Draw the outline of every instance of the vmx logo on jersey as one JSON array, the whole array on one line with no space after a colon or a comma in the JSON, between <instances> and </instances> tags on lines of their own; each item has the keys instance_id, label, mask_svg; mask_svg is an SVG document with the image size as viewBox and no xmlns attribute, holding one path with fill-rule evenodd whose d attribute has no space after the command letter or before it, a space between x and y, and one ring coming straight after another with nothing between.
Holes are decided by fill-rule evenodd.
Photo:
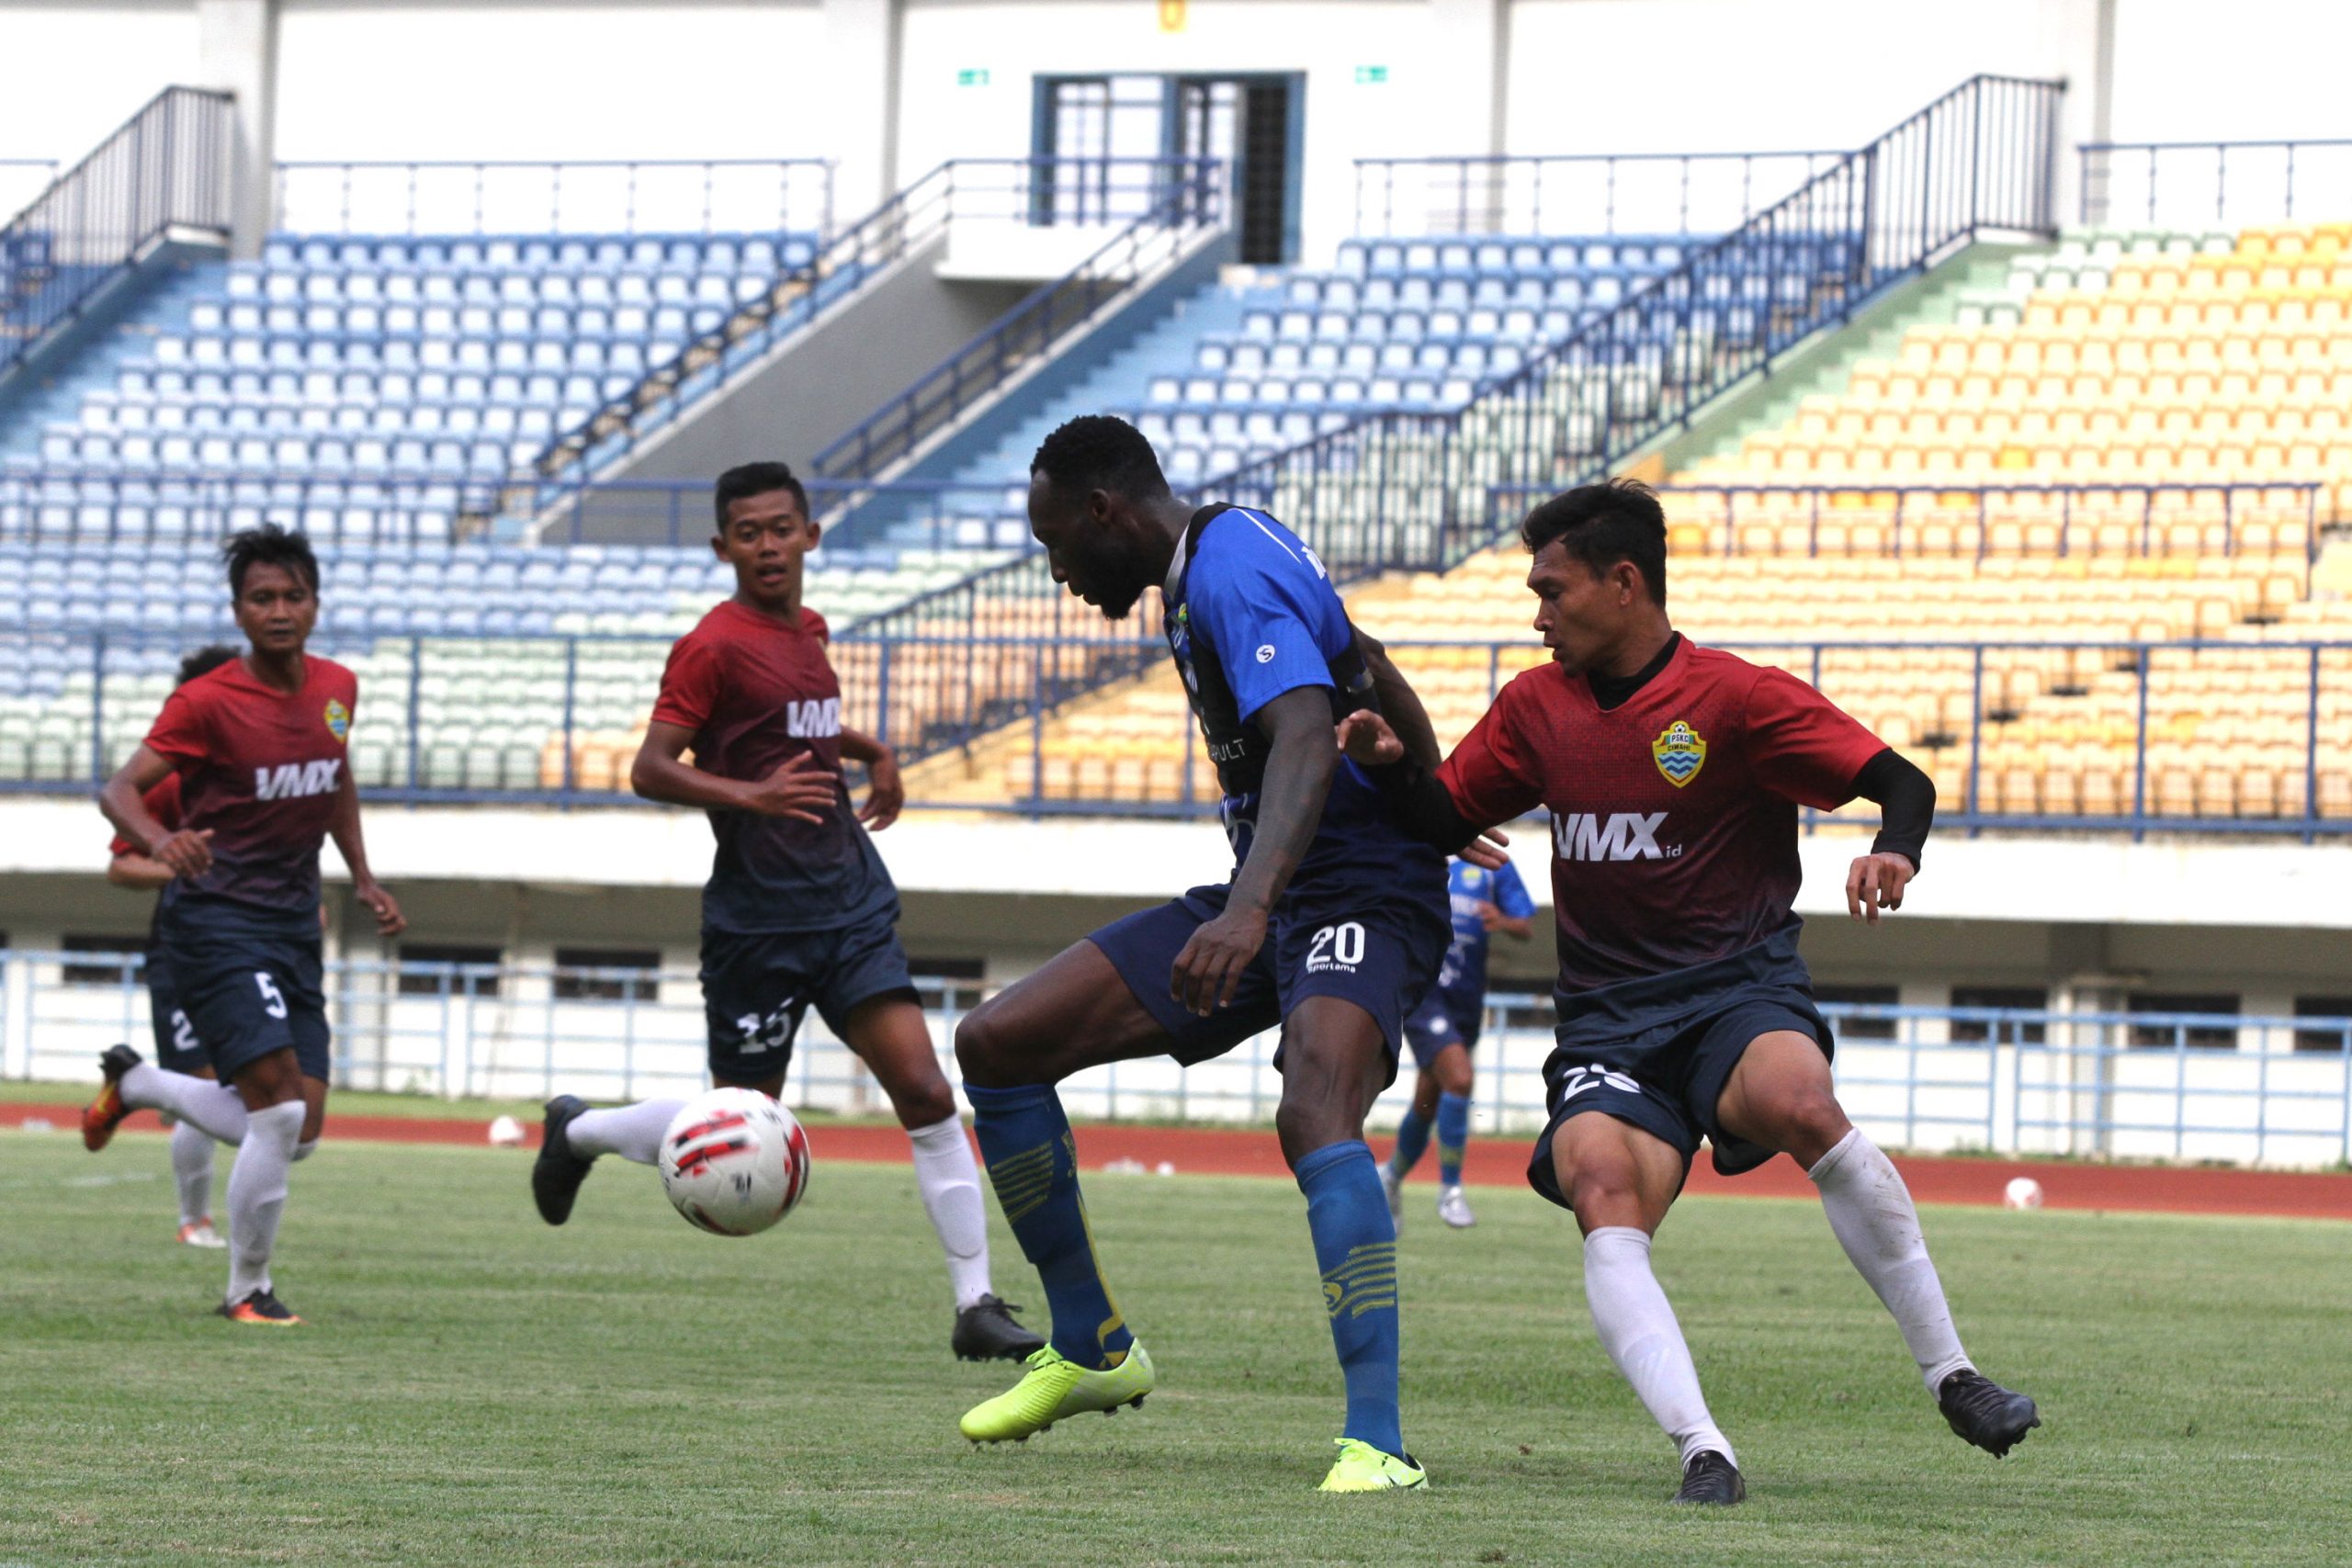
<instances>
[{"instance_id":1,"label":"vmx logo on jersey","mask_svg":"<svg viewBox=\"0 0 2352 1568\"><path fill-rule=\"evenodd\" d=\"M787 734L793 738L819 738L838 736L841 732L840 698L832 697L820 700L794 700L786 702Z\"/></svg>"},{"instance_id":2,"label":"vmx logo on jersey","mask_svg":"<svg viewBox=\"0 0 2352 1568\"><path fill-rule=\"evenodd\" d=\"M313 796L334 792L339 785L342 759L325 759L299 763L283 763L273 768L258 767L254 770L254 794L256 800L268 801Z\"/></svg>"},{"instance_id":3,"label":"vmx logo on jersey","mask_svg":"<svg viewBox=\"0 0 2352 1568\"><path fill-rule=\"evenodd\" d=\"M1679 857L1681 846L1660 846L1656 836L1668 813L1612 813L1604 818L1597 814L1577 812L1554 816L1553 836L1555 857L1566 861L1615 862Z\"/></svg>"}]
</instances>

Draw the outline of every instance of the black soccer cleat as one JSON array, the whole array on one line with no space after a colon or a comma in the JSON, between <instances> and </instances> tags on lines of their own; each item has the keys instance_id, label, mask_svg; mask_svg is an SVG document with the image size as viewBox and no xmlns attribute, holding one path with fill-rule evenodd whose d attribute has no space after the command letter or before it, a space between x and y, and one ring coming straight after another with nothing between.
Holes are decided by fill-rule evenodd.
<instances>
[{"instance_id":1,"label":"black soccer cleat","mask_svg":"<svg viewBox=\"0 0 2352 1568\"><path fill-rule=\"evenodd\" d=\"M122 1101L119 1085L123 1076L143 1060L138 1052L127 1043L117 1043L101 1054L102 1086L98 1096L81 1112L80 1122L83 1140L87 1149L94 1153L105 1148L119 1125L133 1110Z\"/></svg>"},{"instance_id":2,"label":"black soccer cleat","mask_svg":"<svg viewBox=\"0 0 2352 1568\"><path fill-rule=\"evenodd\" d=\"M559 1226L566 1223L573 1208L578 1190L593 1166L593 1157L581 1157L572 1151L565 1134L569 1123L590 1108L576 1096L561 1095L549 1100L545 1106L541 1145L531 1170L531 1187L537 1208L547 1224Z\"/></svg>"},{"instance_id":3,"label":"black soccer cleat","mask_svg":"<svg viewBox=\"0 0 2352 1568\"><path fill-rule=\"evenodd\" d=\"M253 1292L236 1303L225 1303L216 1310L218 1314L232 1322L261 1325L286 1327L300 1325L303 1321L276 1297L273 1292L266 1288Z\"/></svg>"},{"instance_id":4,"label":"black soccer cleat","mask_svg":"<svg viewBox=\"0 0 2352 1568\"><path fill-rule=\"evenodd\" d=\"M957 1311L951 1344L956 1357L971 1362L996 1359L1022 1360L1045 1347L1045 1339L1018 1323L1012 1314L1019 1309L991 1293Z\"/></svg>"},{"instance_id":5,"label":"black soccer cleat","mask_svg":"<svg viewBox=\"0 0 2352 1568\"><path fill-rule=\"evenodd\" d=\"M1744 1502L1746 1493L1743 1476L1728 1457L1715 1450L1704 1450L1693 1456L1685 1468L1680 1487L1670 1502L1676 1505L1731 1506Z\"/></svg>"},{"instance_id":6,"label":"black soccer cleat","mask_svg":"<svg viewBox=\"0 0 2352 1568\"><path fill-rule=\"evenodd\" d=\"M1997 1458L2006 1455L2030 1430L2041 1425L2035 1402L2025 1394L2002 1388L1972 1369L1963 1369L1946 1377L1938 1393L1939 1405L1954 1433Z\"/></svg>"}]
</instances>

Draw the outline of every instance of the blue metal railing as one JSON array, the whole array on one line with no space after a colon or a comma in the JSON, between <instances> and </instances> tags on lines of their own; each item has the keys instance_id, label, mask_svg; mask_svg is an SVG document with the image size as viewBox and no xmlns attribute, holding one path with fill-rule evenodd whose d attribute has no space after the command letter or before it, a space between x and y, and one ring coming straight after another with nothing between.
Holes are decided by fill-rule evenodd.
<instances>
[{"instance_id":1,"label":"blue metal railing","mask_svg":"<svg viewBox=\"0 0 2352 1568\"><path fill-rule=\"evenodd\" d=\"M2086 225L2182 228L2230 227L2310 219L2352 220L2352 138L2196 142L2090 143L2080 146L2078 219Z\"/></svg>"},{"instance_id":2,"label":"blue metal railing","mask_svg":"<svg viewBox=\"0 0 2352 1568\"><path fill-rule=\"evenodd\" d=\"M1759 209L1851 155L1851 149L1791 152L1453 156L1356 160L1355 234L1364 238L1485 235L1716 234L1738 228Z\"/></svg>"},{"instance_id":3,"label":"blue metal railing","mask_svg":"<svg viewBox=\"0 0 2352 1568\"><path fill-rule=\"evenodd\" d=\"M273 230L302 235L485 235L792 233L825 235L832 227L833 166L829 159L786 159L495 161L306 161L277 164Z\"/></svg>"},{"instance_id":4,"label":"blue metal railing","mask_svg":"<svg viewBox=\"0 0 2352 1568\"><path fill-rule=\"evenodd\" d=\"M2352 833L2352 642L1743 640L1709 641L1791 670L1856 711L1939 778L1942 829L2286 834L2310 840ZM1131 770L1046 740L1045 715L1068 697L1165 660L1148 616L1115 626L1083 607L988 600L985 581L965 585L1006 631L986 639L895 633L903 610L869 618L833 638L847 724L889 741L910 763L1023 722L990 762L1007 769L1007 787L932 795L919 806L1032 815L1199 816L1214 810L1217 790L1180 705L1123 739L1148 747ZM668 650L670 637L454 637L337 634L331 583L318 651L367 668L354 771L372 794L411 801L611 802L624 796L628 757ZM144 736L155 702L107 677L146 667L200 638L188 631L35 629L7 637L8 658L17 668L45 671L30 714L14 731L0 722L0 791L73 793L89 789ZM1396 637L1387 645L1409 678L1476 670L1476 692L1451 676L1428 688L1458 719L1541 655L1526 642L1440 642ZM526 721L501 721L447 708L448 692L525 686L544 692ZM1058 626L1023 620L1040 610L1063 618Z\"/></svg>"},{"instance_id":5,"label":"blue metal railing","mask_svg":"<svg viewBox=\"0 0 2352 1568\"><path fill-rule=\"evenodd\" d=\"M1213 159L1171 159L1145 162L1132 173L1146 181L1148 203L1126 226L1060 277L1037 288L961 348L916 378L901 392L815 456L810 470L830 479L876 476L911 457L927 440L952 426L967 410L1001 390L1012 378L1043 361L1151 272L1178 259L1194 237L1226 223L1223 164Z\"/></svg>"},{"instance_id":6,"label":"blue metal railing","mask_svg":"<svg viewBox=\"0 0 2352 1568\"><path fill-rule=\"evenodd\" d=\"M2324 1166L2352 1159L2352 1018L1873 1006L1831 1001L1821 1006L1839 1038L1834 1074L1847 1112L1884 1145L1904 1149ZM707 1025L692 969L336 958L326 962L323 988L335 1023L331 1077L342 1089L535 1099L572 1091L619 1099L692 1091L704 1082ZM152 1028L138 937L124 931L119 952L21 949L0 953L0 1100L9 1080L93 1080L96 1054L116 1040L146 1038ZM1060 1089L1073 1113L1090 1118L1266 1122L1279 1095L1272 1032L1180 1074L1166 1062L1114 1065L1076 1076ZM1553 1004L1503 982L1487 998L1476 1112L1481 1134L1532 1132L1546 1117L1543 1063L1553 1048ZM784 1099L797 1109L871 1114L885 1108L861 1064L814 1018L795 1052ZM983 992L977 984L916 977L942 1068L956 1082L950 1047L958 1018ZM1372 1113L1375 1124L1391 1124L1413 1092L1407 1074ZM2219 1049L2187 1043L2212 1035L2230 1042Z\"/></svg>"},{"instance_id":7,"label":"blue metal railing","mask_svg":"<svg viewBox=\"0 0 2352 1568\"><path fill-rule=\"evenodd\" d=\"M166 88L0 229L0 378L5 378L38 343L78 315L102 288L122 275L173 229L200 230L225 240L229 225L226 167L232 132L232 100L228 94L184 87Z\"/></svg>"}]
</instances>

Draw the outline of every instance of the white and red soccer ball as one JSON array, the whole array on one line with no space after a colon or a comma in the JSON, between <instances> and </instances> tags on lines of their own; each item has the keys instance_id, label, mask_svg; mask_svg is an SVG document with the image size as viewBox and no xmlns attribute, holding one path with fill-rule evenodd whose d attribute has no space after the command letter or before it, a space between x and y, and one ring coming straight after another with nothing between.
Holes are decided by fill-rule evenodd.
<instances>
[{"instance_id":1,"label":"white and red soccer ball","mask_svg":"<svg viewBox=\"0 0 2352 1568\"><path fill-rule=\"evenodd\" d=\"M811 1162L806 1133L787 1110L757 1090L728 1088L709 1090L688 1101L666 1128L660 1144L659 1168L668 1198L682 1215L699 1229L724 1236L749 1236L772 1227L794 1208L806 1190Z\"/></svg>"}]
</instances>

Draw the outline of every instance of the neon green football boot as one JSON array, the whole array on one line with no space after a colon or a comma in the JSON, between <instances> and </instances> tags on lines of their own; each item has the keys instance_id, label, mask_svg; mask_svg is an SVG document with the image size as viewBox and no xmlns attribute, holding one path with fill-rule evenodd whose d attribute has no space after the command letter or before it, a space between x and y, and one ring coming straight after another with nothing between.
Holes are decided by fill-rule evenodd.
<instances>
[{"instance_id":1,"label":"neon green football boot","mask_svg":"<svg viewBox=\"0 0 2352 1568\"><path fill-rule=\"evenodd\" d=\"M1425 1489L1428 1482L1424 1470L1408 1457L1393 1456L1356 1438L1336 1438L1340 1453L1317 1490L1329 1493L1353 1493Z\"/></svg>"},{"instance_id":2,"label":"neon green football boot","mask_svg":"<svg viewBox=\"0 0 2352 1568\"><path fill-rule=\"evenodd\" d=\"M1156 1385L1152 1363L1139 1342L1133 1342L1119 1365L1102 1371L1083 1369L1047 1346L1026 1358L1027 1372L1013 1388L967 1411L959 1424L962 1434L974 1442L1023 1441L1066 1416L1097 1410L1108 1415L1122 1405L1138 1406Z\"/></svg>"}]
</instances>

